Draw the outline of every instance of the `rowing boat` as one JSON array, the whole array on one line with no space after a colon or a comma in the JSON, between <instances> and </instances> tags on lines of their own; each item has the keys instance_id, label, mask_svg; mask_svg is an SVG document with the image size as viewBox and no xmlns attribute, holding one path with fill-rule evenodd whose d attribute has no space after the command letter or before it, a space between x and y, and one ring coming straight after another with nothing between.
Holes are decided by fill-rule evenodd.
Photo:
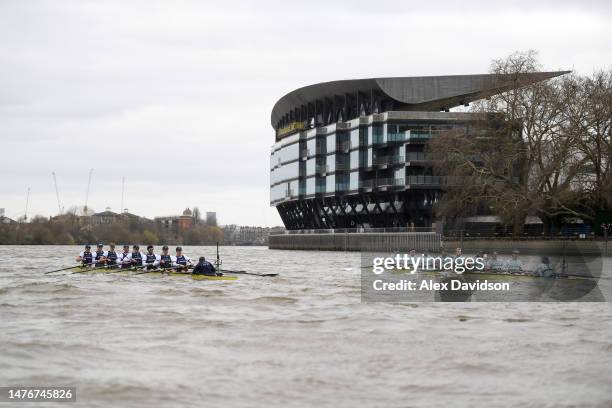
<instances>
[{"instance_id":1,"label":"rowing boat","mask_svg":"<svg viewBox=\"0 0 612 408\"><path fill-rule=\"evenodd\" d=\"M150 272L140 273L140 275L167 276L178 277L176 276L184 277L188 276L195 280L219 280L230 281L237 280L237 276L230 276L226 275L220 276L211 276L199 274L186 273L178 272L156 271L152 271Z\"/></svg>"},{"instance_id":2,"label":"rowing boat","mask_svg":"<svg viewBox=\"0 0 612 408\"><path fill-rule=\"evenodd\" d=\"M182 272L168 271L167 270L163 271L159 270L157 271L148 271L129 269L106 268L100 269L89 267L77 266L66 271L68 272L75 273L93 274L100 273L109 273L123 275L141 275L145 276L149 275L158 276L186 277L190 277L194 280L210 280L233 281L239 279L235 276L230 276L226 275L220 276L212 276Z\"/></svg>"},{"instance_id":3,"label":"rowing boat","mask_svg":"<svg viewBox=\"0 0 612 408\"><path fill-rule=\"evenodd\" d=\"M465 272L461 274L456 273L452 271L436 270L419 270L413 274L410 269L391 269L387 271L392 274L402 274L418 276L420 274L427 274L453 276L458 277L462 276L471 277L479 277L504 280L541 279L558 279L581 280L596 280L600 278L597 276L583 276L571 274L556 274L551 277L545 277L537 275L529 271L520 271L516 272L487 270L479 271L474 270ZM363 266L364 269L373 268L370 266Z\"/></svg>"}]
</instances>

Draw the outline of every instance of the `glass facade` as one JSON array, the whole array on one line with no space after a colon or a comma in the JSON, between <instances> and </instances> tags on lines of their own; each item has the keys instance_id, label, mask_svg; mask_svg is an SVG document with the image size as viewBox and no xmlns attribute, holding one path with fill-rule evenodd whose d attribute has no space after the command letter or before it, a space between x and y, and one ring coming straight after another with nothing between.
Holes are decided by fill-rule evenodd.
<instances>
[{"instance_id":1,"label":"glass facade","mask_svg":"<svg viewBox=\"0 0 612 408\"><path fill-rule=\"evenodd\" d=\"M365 123L347 122L354 126L348 129L331 126L326 128L305 130L280 141L272 147L270 163L271 204L321 195L359 194L361 189L390 188L415 188L415 186L442 186L444 179L438 176L434 176L424 148L426 142L436 135L453 129L467 131L466 121L430 120L373 120L370 115ZM331 130L327 134L319 133L327 129Z\"/></svg>"}]
</instances>

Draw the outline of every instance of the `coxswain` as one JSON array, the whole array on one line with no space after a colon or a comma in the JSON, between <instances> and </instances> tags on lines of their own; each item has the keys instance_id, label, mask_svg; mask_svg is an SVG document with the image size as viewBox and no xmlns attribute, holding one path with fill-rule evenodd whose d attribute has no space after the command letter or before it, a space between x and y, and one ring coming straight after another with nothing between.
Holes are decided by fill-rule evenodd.
<instances>
[{"instance_id":1,"label":"coxswain","mask_svg":"<svg viewBox=\"0 0 612 408\"><path fill-rule=\"evenodd\" d=\"M176 246L176 255L173 259L173 265L177 271L183 270L186 271L192 263L191 259L183 254L182 251L182 247L178 246L177 248Z\"/></svg>"},{"instance_id":2,"label":"coxswain","mask_svg":"<svg viewBox=\"0 0 612 408\"><path fill-rule=\"evenodd\" d=\"M200 257L198 262L195 266L192 272L194 274L199 274L209 276L222 276L222 273L217 273L217 272L215 268L211 263L205 260L205 257Z\"/></svg>"},{"instance_id":3,"label":"coxswain","mask_svg":"<svg viewBox=\"0 0 612 408\"><path fill-rule=\"evenodd\" d=\"M123 245L123 252L122 252L118 255L117 262L120 265L121 269L127 269L131 267L132 265L132 256L129 249L129 245Z\"/></svg>"},{"instance_id":4,"label":"coxswain","mask_svg":"<svg viewBox=\"0 0 612 408\"><path fill-rule=\"evenodd\" d=\"M76 261L81 263L84 266L91 266L93 261L93 255L91 251L91 246L89 245L85 245L84 251L79 254L80 255L76 257Z\"/></svg>"},{"instance_id":5,"label":"coxswain","mask_svg":"<svg viewBox=\"0 0 612 408\"><path fill-rule=\"evenodd\" d=\"M551 278L555 277L555 273L553 268L550 264L550 260L549 260L548 256L542 256L541 259L541 263L536 269L533 274L536 276L542 277Z\"/></svg>"},{"instance_id":6,"label":"coxswain","mask_svg":"<svg viewBox=\"0 0 612 408\"><path fill-rule=\"evenodd\" d=\"M139 245L133 245L132 249L131 258L131 265L134 267L142 267L143 265L143 260L145 259L145 255L141 253L139 249Z\"/></svg>"},{"instance_id":7,"label":"coxswain","mask_svg":"<svg viewBox=\"0 0 612 408\"><path fill-rule=\"evenodd\" d=\"M173 263L172 256L168 253L169 251L169 247L165 244L162 248L162 253L160 256L160 267L164 269L171 269L173 265Z\"/></svg>"},{"instance_id":8,"label":"coxswain","mask_svg":"<svg viewBox=\"0 0 612 408\"><path fill-rule=\"evenodd\" d=\"M106 252L103 249L103 244L99 244L98 243L96 252L94 254L95 267L101 267L105 265L106 258L105 256Z\"/></svg>"},{"instance_id":9,"label":"coxswain","mask_svg":"<svg viewBox=\"0 0 612 408\"><path fill-rule=\"evenodd\" d=\"M113 267L117 265L118 254L116 253L115 248L115 244L110 242L109 246L109 250L105 252L106 264L107 266L111 266Z\"/></svg>"},{"instance_id":10,"label":"coxswain","mask_svg":"<svg viewBox=\"0 0 612 408\"><path fill-rule=\"evenodd\" d=\"M150 270L157 269L157 268L160 264L160 258L158 255L154 254L154 248L152 245L148 245L147 248L147 252L146 257L144 261L145 267L146 270Z\"/></svg>"}]
</instances>

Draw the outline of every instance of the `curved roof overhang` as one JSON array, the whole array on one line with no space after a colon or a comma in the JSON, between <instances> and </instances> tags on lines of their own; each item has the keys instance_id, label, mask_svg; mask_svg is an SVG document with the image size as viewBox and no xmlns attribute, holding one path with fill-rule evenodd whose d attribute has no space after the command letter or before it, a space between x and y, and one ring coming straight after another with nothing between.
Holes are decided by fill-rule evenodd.
<instances>
[{"instance_id":1,"label":"curved roof overhang","mask_svg":"<svg viewBox=\"0 0 612 408\"><path fill-rule=\"evenodd\" d=\"M525 86L571 72L572 71L555 71L551 72L542 72L506 74L455 75L447 76L401 77L377 78L335 81L320 83L299 88L285 95L277 101L272 110L271 117L272 127L276 129L276 125L284 115L292 110L317 100L361 92L365 93L373 90L383 94L394 100L406 105L403 109L414 110L437 110L443 107L449 108L481 99L499 93Z\"/></svg>"}]
</instances>

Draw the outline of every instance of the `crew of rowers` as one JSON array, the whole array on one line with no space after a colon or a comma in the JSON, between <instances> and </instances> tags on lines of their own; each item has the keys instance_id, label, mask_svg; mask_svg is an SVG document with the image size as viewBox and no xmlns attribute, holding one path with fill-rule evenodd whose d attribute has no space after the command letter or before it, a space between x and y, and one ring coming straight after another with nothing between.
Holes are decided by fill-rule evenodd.
<instances>
[{"instance_id":1,"label":"crew of rowers","mask_svg":"<svg viewBox=\"0 0 612 408\"><path fill-rule=\"evenodd\" d=\"M498 258L498 253L494 251L490 256L483 251L477 252L475 256L484 260L484 271L501 272L518 274L531 273L536 276L547 277L555 277L555 272L550 260L547 256L542 256L539 265L532 271L525 270L522 261L518 259L519 251L515 250L511 253L511 258L504 261ZM453 258L465 257L462 252L462 248L456 248ZM443 250L442 257L447 257ZM411 254L417 253L412 249Z\"/></svg>"},{"instance_id":2,"label":"crew of rowers","mask_svg":"<svg viewBox=\"0 0 612 408\"><path fill-rule=\"evenodd\" d=\"M127 269L136 268L150 271L159 270L165 270L188 271L193 267L192 273L213 276L223 275L216 271L215 267L203 257L199 258L198 262L194 264L190 258L183 254L182 247L177 246L175 250L177 255L169 255L169 246L163 245L161 255L155 254L153 245L147 245L147 253L140 252L139 245L133 245L130 252L130 245L123 245L123 252L116 252L114 243L110 243L108 251L104 250L104 244L97 244L97 251L91 252L91 245L86 245L83 251L76 257L76 261L79 262L84 266L97 267L116 267L122 269Z\"/></svg>"}]
</instances>

